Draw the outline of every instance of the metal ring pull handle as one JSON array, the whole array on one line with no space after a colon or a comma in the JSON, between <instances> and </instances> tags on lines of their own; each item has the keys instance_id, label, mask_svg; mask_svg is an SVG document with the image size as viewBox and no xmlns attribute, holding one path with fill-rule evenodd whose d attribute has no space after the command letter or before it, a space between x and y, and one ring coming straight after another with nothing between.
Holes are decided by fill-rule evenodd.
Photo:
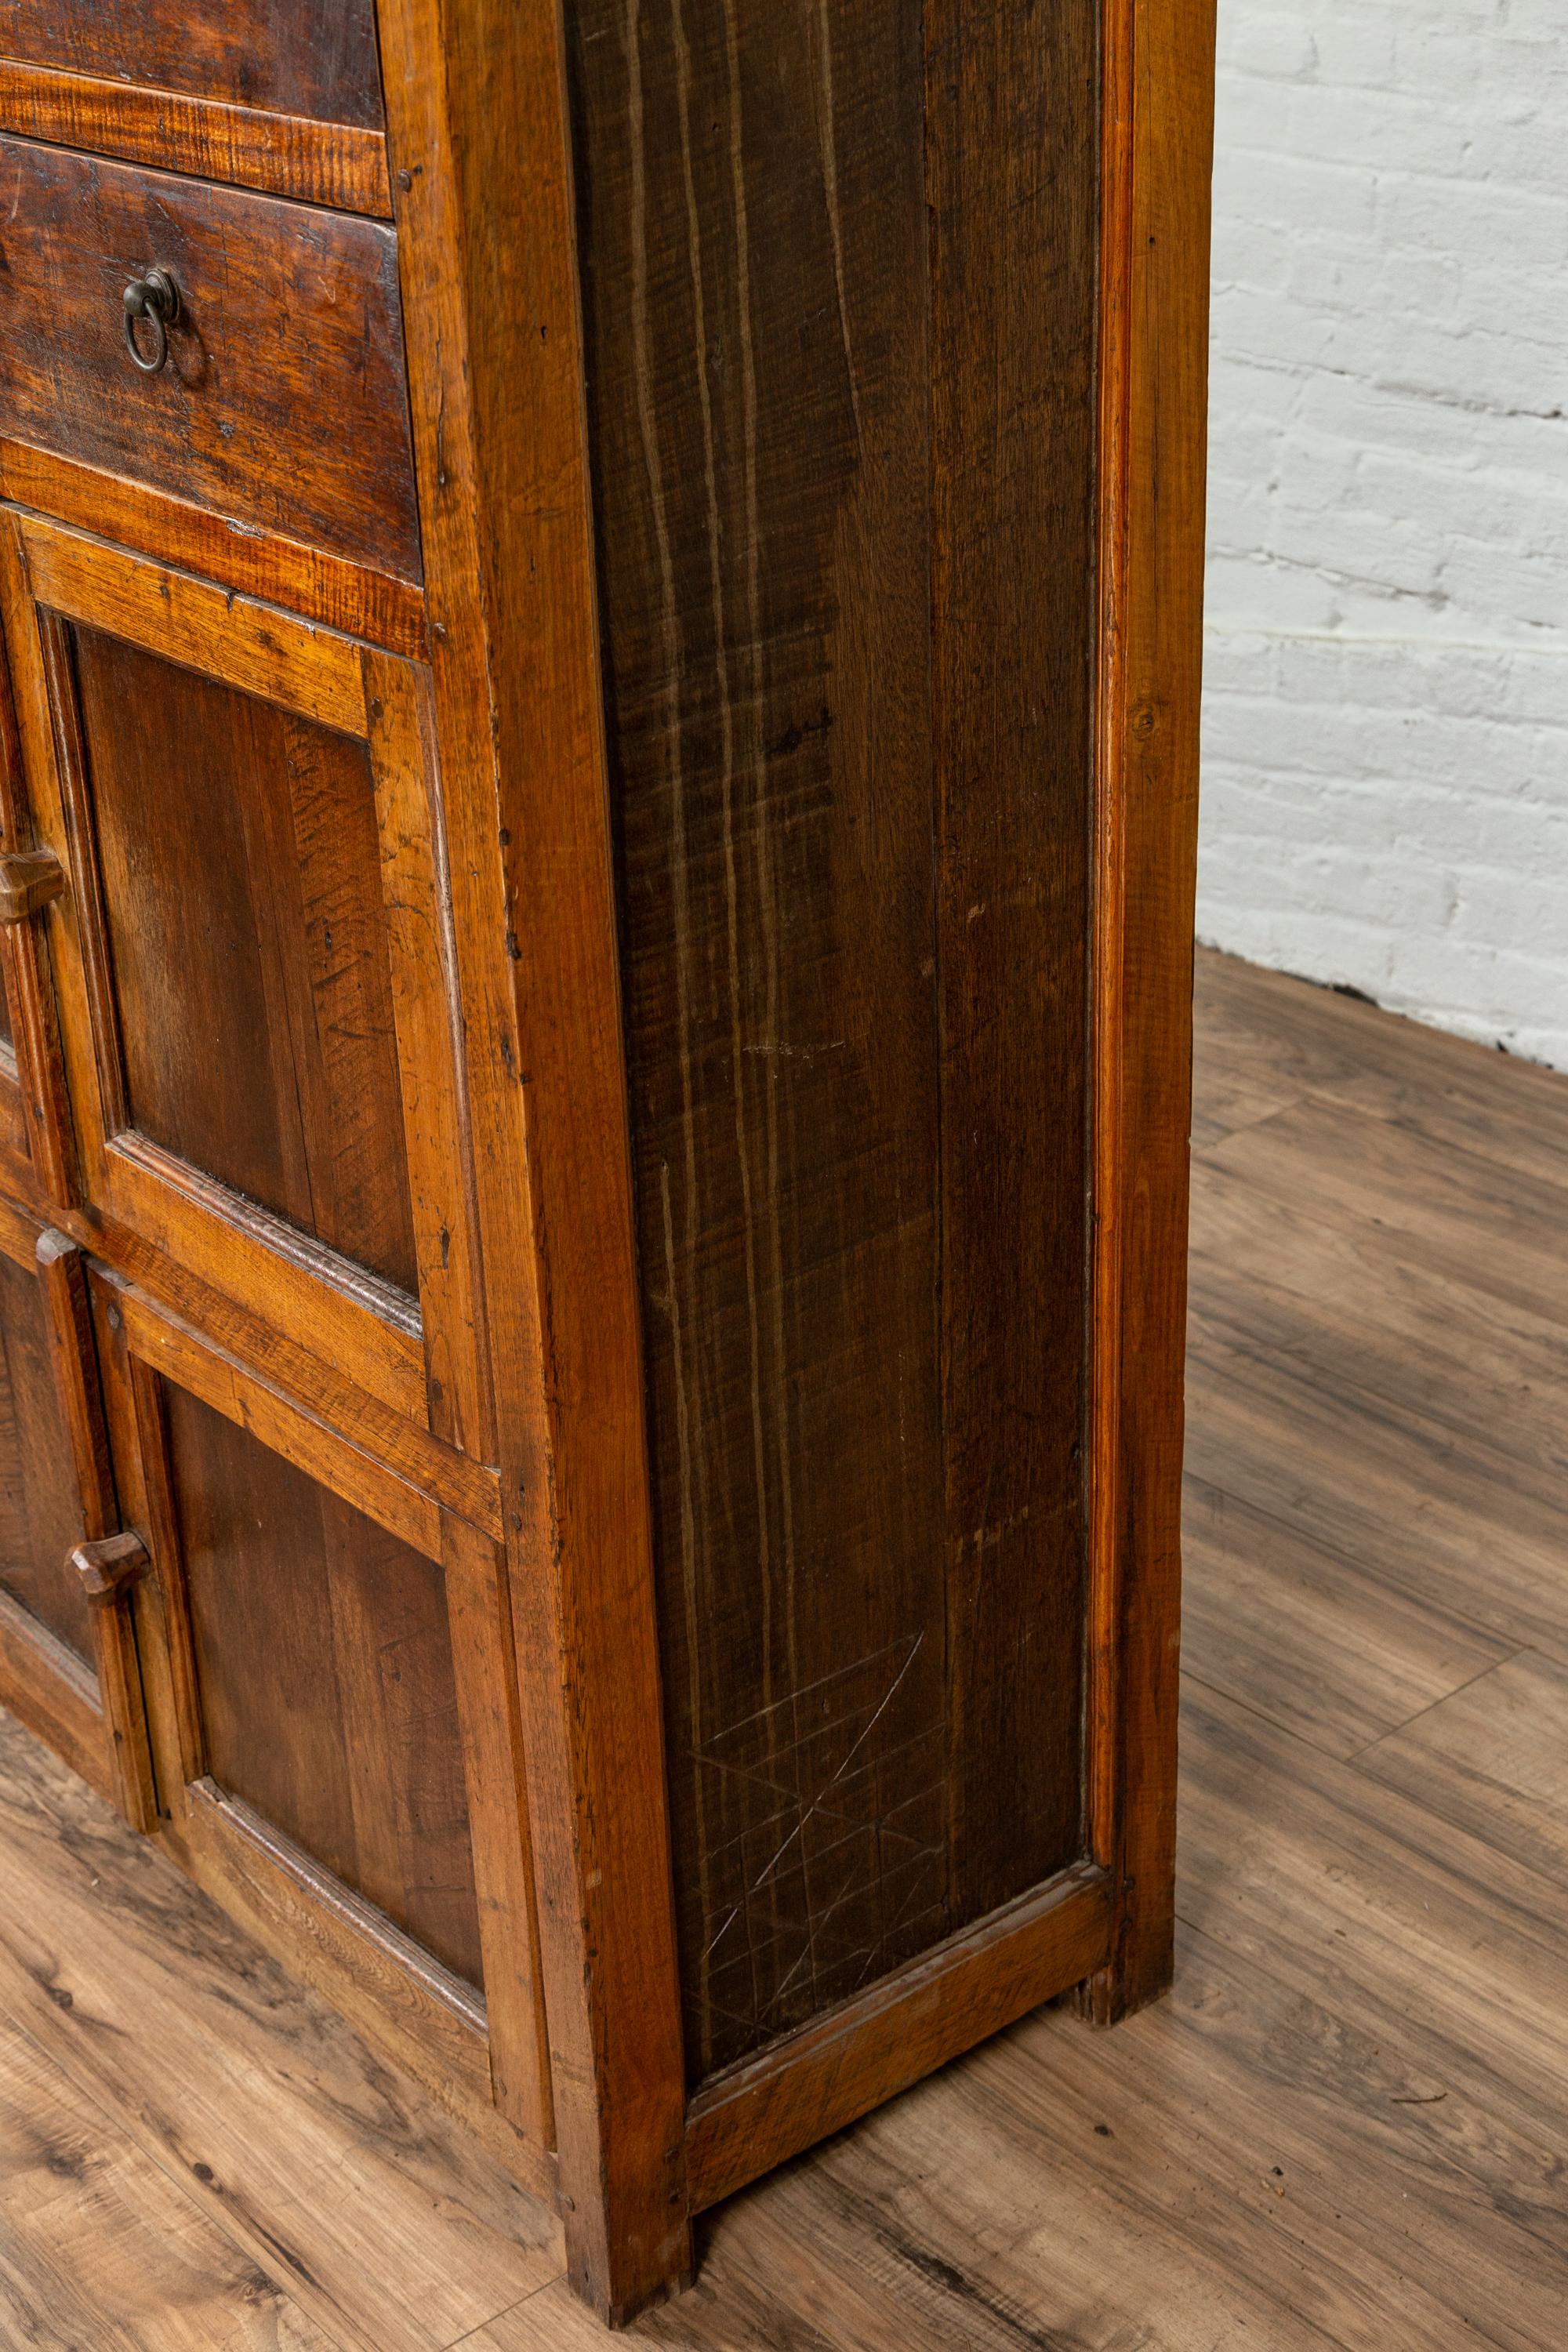
<instances>
[{"instance_id":1,"label":"metal ring pull handle","mask_svg":"<svg viewBox=\"0 0 1568 2352\"><path fill-rule=\"evenodd\" d=\"M133 280L125 288L123 296L125 343L131 358L141 372L153 375L163 369L168 358L168 328L179 315L179 295L174 280L164 270L153 268L142 278ZM144 320L150 322L153 334L152 356L144 356L138 339L138 321Z\"/></svg>"}]
</instances>

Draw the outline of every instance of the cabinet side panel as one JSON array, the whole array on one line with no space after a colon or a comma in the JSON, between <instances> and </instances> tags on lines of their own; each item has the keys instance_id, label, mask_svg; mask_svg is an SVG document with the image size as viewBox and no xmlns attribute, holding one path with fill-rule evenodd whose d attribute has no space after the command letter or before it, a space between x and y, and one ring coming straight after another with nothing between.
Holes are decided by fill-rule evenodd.
<instances>
[{"instance_id":1,"label":"cabinet side panel","mask_svg":"<svg viewBox=\"0 0 1568 2352\"><path fill-rule=\"evenodd\" d=\"M1008 1901L1078 1850L1082 1834L1082 1664L1087 1571L1088 1029L1096 639L1096 359L1099 180L1097 9L1087 0L1044 7L939 0L927 8L928 163L932 245L934 744L942 1099L943 1379L950 1633L952 1886L957 1925Z\"/></svg>"},{"instance_id":2,"label":"cabinet side panel","mask_svg":"<svg viewBox=\"0 0 1568 2352\"><path fill-rule=\"evenodd\" d=\"M1093 186L1092 11L1072 0L1068 28L945 37L914 0L828 0L745 13L714 0L572 0L567 16L641 1271L674 1853L689 2073L699 2081L867 1985L1073 1857L1079 1848L1084 1190L1083 1090L1091 567ZM928 120L930 92L958 75L951 121Z\"/></svg>"}]
</instances>

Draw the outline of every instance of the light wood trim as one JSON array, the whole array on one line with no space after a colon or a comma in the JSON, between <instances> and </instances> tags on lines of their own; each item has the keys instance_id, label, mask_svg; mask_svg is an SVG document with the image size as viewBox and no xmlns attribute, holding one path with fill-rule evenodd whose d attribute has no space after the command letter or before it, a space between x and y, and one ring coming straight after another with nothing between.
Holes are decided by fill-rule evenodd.
<instances>
[{"instance_id":1,"label":"light wood trim","mask_svg":"<svg viewBox=\"0 0 1568 2352\"><path fill-rule=\"evenodd\" d=\"M266 1385L286 1395L313 1418L333 1426L353 1429L365 1449L395 1475L493 1538L503 1532L500 1485L496 1469L456 1452L418 1420L412 1419L356 1384L342 1362L328 1362L301 1345L296 1338L258 1318L235 1298L209 1287L145 1239L110 1219L68 1218L74 1235L96 1254L99 1281L118 1292L134 1285L147 1314L201 1334L209 1345L232 1357Z\"/></svg>"},{"instance_id":2,"label":"light wood trim","mask_svg":"<svg viewBox=\"0 0 1568 2352\"><path fill-rule=\"evenodd\" d=\"M271 1309L311 1351L338 1365L354 1382L410 1419L424 1420L427 1406L424 1353L415 1303L210 1177L130 1130L114 1138L104 1151L99 1197L111 1214L132 1226L157 1248L212 1286L274 1301Z\"/></svg>"},{"instance_id":3,"label":"light wood trim","mask_svg":"<svg viewBox=\"0 0 1568 2352\"><path fill-rule=\"evenodd\" d=\"M313 1986L495 2150L525 2188L552 2205L556 2173L548 2151L532 2144L499 2116L491 2102L487 2026L482 1999L236 1799L205 1779L190 1788L184 1823L163 1832L171 1849L195 1879L296 1974Z\"/></svg>"},{"instance_id":4,"label":"light wood trim","mask_svg":"<svg viewBox=\"0 0 1568 2352\"><path fill-rule=\"evenodd\" d=\"M155 1781L130 1589L148 1563L139 1537L121 1531L83 1255L74 1241L47 1229L37 1240L35 1256L50 1334L53 1368L81 1505L84 1541L70 1554L92 1603L99 1699L112 1800L132 1827L145 1832L156 1819Z\"/></svg>"},{"instance_id":5,"label":"light wood trim","mask_svg":"<svg viewBox=\"0 0 1568 2352\"><path fill-rule=\"evenodd\" d=\"M347 639L131 552L32 516L20 515L17 527L33 597L45 609L141 646L174 664L198 671L342 732L363 739L368 729L359 648Z\"/></svg>"},{"instance_id":6,"label":"light wood trim","mask_svg":"<svg viewBox=\"0 0 1568 2352\"><path fill-rule=\"evenodd\" d=\"M497 2107L540 2148L553 2147L554 2130L532 1868L529 1796L503 1549L448 1516L442 1529L444 1578L464 1760L489 2026L491 2087Z\"/></svg>"},{"instance_id":7,"label":"light wood trim","mask_svg":"<svg viewBox=\"0 0 1568 2352\"><path fill-rule=\"evenodd\" d=\"M29 1163L28 1192L36 1188L57 1213L73 1206L80 1194L77 1143L69 1108L53 989L50 985L39 920L31 920L0 936L11 1013L19 1097ZM37 828L26 782L27 771L42 752L47 770L53 770L47 727L40 719L47 705L37 633L26 600L14 521L0 516L0 831L8 848L34 846Z\"/></svg>"},{"instance_id":8,"label":"light wood trim","mask_svg":"<svg viewBox=\"0 0 1568 2352\"><path fill-rule=\"evenodd\" d=\"M1088 2013L1109 2022L1163 1990L1172 1976L1192 966L1202 614L1214 22L1213 0L1113 0L1105 18L1100 440L1101 650L1098 746L1094 1022L1096 1076L1088 1793L1091 1849L1117 1888L1112 1956L1084 1991Z\"/></svg>"},{"instance_id":9,"label":"light wood trim","mask_svg":"<svg viewBox=\"0 0 1568 2352\"><path fill-rule=\"evenodd\" d=\"M109 1737L95 1676L76 1654L6 1593L0 1591L0 1702L110 1803L118 1801L114 1776L110 1762Z\"/></svg>"},{"instance_id":10,"label":"light wood trim","mask_svg":"<svg viewBox=\"0 0 1568 2352\"><path fill-rule=\"evenodd\" d=\"M15 1197L31 1201L37 1192L37 1181L31 1165L27 1122L15 1047L0 1038L0 1188ZM10 1002L14 1033L17 1024L14 984L7 977L11 958L6 942L0 939L0 983Z\"/></svg>"},{"instance_id":11,"label":"light wood trim","mask_svg":"<svg viewBox=\"0 0 1568 2352\"><path fill-rule=\"evenodd\" d=\"M373 130L279 114L158 89L0 58L0 131L257 189L275 195L385 218L392 216L384 135Z\"/></svg>"},{"instance_id":12,"label":"light wood trim","mask_svg":"<svg viewBox=\"0 0 1568 2352\"><path fill-rule=\"evenodd\" d=\"M1082 1864L880 1980L871 1990L702 2089L688 2109L687 2175L693 2210L703 2210L859 2116L1086 1976L1103 1962L1110 1947L1112 1907L1110 1880L1093 1865Z\"/></svg>"},{"instance_id":13,"label":"light wood trim","mask_svg":"<svg viewBox=\"0 0 1568 2352\"><path fill-rule=\"evenodd\" d=\"M430 1427L449 1443L489 1460L494 1454L493 1415L489 1390L483 1290L475 1252L475 1220L457 999L457 961L436 777L437 754L426 674L380 654L362 656L381 855L381 882L405 1126L406 1166L417 1263Z\"/></svg>"},{"instance_id":14,"label":"light wood trim","mask_svg":"<svg viewBox=\"0 0 1568 2352\"><path fill-rule=\"evenodd\" d=\"M37 1221L4 1196L0 1196L0 1253L20 1266L31 1270L36 1267L36 1253L40 1235L40 1228Z\"/></svg>"},{"instance_id":15,"label":"light wood trim","mask_svg":"<svg viewBox=\"0 0 1568 2352\"><path fill-rule=\"evenodd\" d=\"M199 1668L174 1490L163 1390L156 1368L132 1351L120 1298L108 1310L113 1360L121 1370L118 1391L111 1385L110 1401L122 1408L117 1433L129 1441L141 1489L142 1521L149 1536L158 1603L152 1706L156 1719L158 1754L171 1780L165 1808L172 1813L184 1811L183 1790L207 1770L205 1733L199 1692ZM129 1402L129 1426L122 1409Z\"/></svg>"},{"instance_id":16,"label":"light wood trim","mask_svg":"<svg viewBox=\"0 0 1568 2352\"><path fill-rule=\"evenodd\" d=\"M507 1305L490 1333L525 1736L562 2190L572 2284L605 2318L620 2323L691 2266L681 2151L685 2098L655 1620L641 1361L565 84L556 0L381 0L380 25L447 825L463 974L482 1254L489 1293Z\"/></svg>"},{"instance_id":17,"label":"light wood trim","mask_svg":"<svg viewBox=\"0 0 1568 2352\"><path fill-rule=\"evenodd\" d=\"M195 1396L432 1560L442 1559L441 1512L437 1503L363 1451L174 1320L160 1316L136 1291L120 1291L116 1301L132 1357Z\"/></svg>"},{"instance_id":18,"label":"light wood trim","mask_svg":"<svg viewBox=\"0 0 1568 2352\"><path fill-rule=\"evenodd\" d=\"M95 1541L118 1531L118 1512L108 1433L103 1413L83 1257L78 1244L57 1232L47 1229L37 1237L33 1255L50 1327L57 1387L68 1435L82 1511L85 1540Z\"/></svg>"},{"instance_id":19,"label":"light wood trim","mask_svg":"<svg viewBox=\"0 0 1568 2352\"><path fill-rule=\"evenodd\" d=\"M423 593L416 584L366 568L295 540L236 525L204 508L89 466L0 436L0 499L103 537L176 568L206 577L268 605L282 606L343 634L411 657L423 657L427 650Z\"/></svg>"}]
</instances>

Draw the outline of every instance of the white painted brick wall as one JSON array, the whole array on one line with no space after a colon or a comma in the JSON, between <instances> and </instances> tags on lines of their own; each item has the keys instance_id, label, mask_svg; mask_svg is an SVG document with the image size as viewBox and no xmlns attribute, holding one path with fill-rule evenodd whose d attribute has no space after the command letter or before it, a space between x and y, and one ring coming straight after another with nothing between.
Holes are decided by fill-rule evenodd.
<instances>
[{"instance_id":1,"label":"white painted brick wall","mask_svg":"<svg viewBox=\"0 0 1568 2352\"><path fill-rule=\"evenodd\" d=\"M1394 1010L1568 1067L1568 0L1220 0L1205 709L1198 936L1255 961L1362 990Z\"/></svg>"}]
</instances>

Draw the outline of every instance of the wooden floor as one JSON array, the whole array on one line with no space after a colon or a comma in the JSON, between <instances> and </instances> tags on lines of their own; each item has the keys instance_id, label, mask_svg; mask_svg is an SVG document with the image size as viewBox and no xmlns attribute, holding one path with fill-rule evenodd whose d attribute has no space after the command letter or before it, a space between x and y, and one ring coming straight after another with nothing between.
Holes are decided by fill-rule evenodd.
<instances>
[{"instance_id":1,"label":"wooden floor","mask_svg":"<svg viewBox=\"0 0 1568 2352\"><path fill-rule=\"evenodd\" d=\"M1115 2033L1097 2035L1060 2011L1041 2014L713 2218L697 2290L642 2323L628 2340L698 2352L1212 2352L1568 2346L1568 1082L1389 1019L1356 1003L1206 956L1200 961L1180 1959L1174 1997ZM409 2089L9 1725L0 1720L0 2346L77 2352L584 2352L604 2341L562 2288L557 2231Z\"/></svg>"}]
</instances>

